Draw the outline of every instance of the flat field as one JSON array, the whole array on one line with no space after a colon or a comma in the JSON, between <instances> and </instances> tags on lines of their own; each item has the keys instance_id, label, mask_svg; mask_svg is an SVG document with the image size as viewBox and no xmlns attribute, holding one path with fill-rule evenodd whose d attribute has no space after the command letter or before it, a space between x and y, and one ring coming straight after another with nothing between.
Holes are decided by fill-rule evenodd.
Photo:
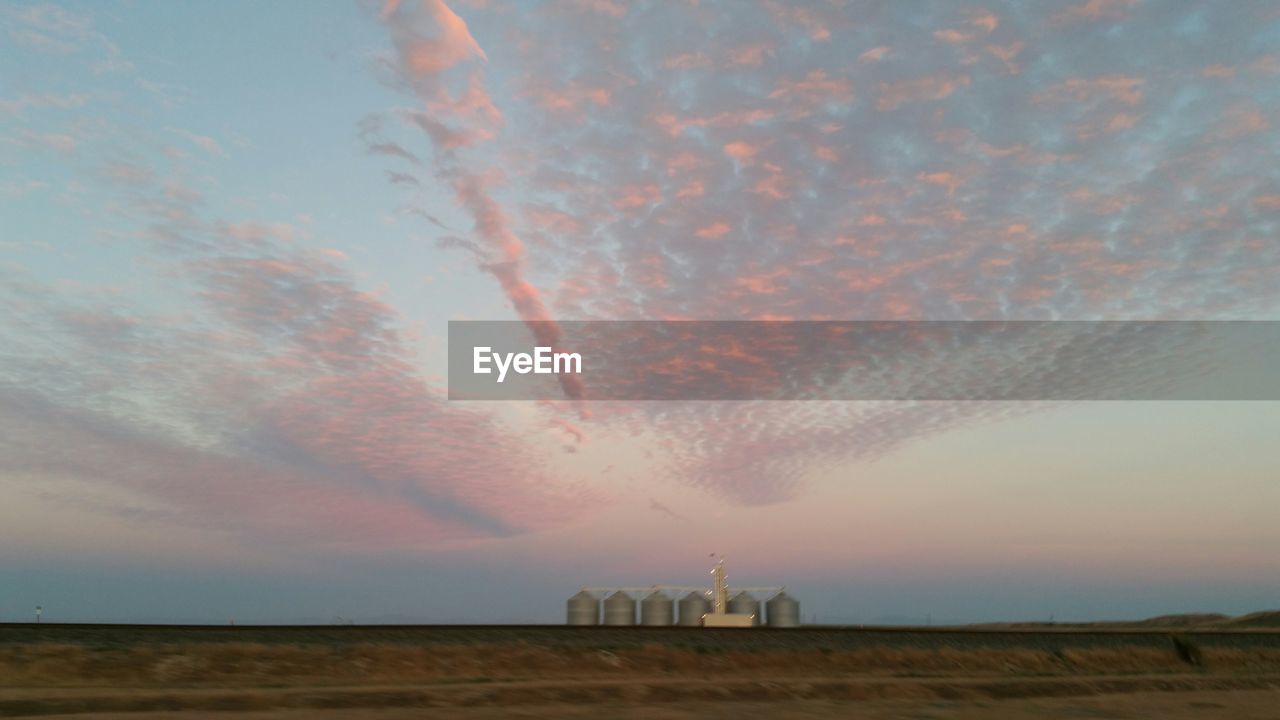
<instances>
[{"instance_id":1,"label":"flat field","mask_svg":"<svg viewBox=\"0 0 1280 720\"><path fill-rule=\"evenodd\" d=\"M575 628L552 626L137 626L0 624L0 717L199 718L263 718L556 717L691 718L696 716L929 718L1134 717L1280 718L1280 632L1266 629L1223 631L1137 628L813 628L785 629Z\"/></svg>"}]
</instances>

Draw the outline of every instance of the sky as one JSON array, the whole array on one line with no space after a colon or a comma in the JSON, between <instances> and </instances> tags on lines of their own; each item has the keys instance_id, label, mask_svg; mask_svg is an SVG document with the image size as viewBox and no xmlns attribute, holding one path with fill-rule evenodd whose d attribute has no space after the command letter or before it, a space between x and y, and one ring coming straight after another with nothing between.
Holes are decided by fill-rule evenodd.
<instances>
[{"instance_id":1,"label":"sky","mask_svg":"<svg viewBox=\"0 0 1280 720\"><path fill-rule=\"evenodd\" d=\"M1275 402L465 402L446 399L446 322L456 320L1280 320L1280 9L1272 4L1091 0L1035 3L774 1L471 0L118 2L0 5L0 621L27 620L39 604L47 621L332 622L557 622L580 585L704 583L712 552L728 558L730 584L787 586L808 622L883 622L1116 619L1195 611L1235 614L1280 606L1280 406Z\"/></svg>"}]
</instances>

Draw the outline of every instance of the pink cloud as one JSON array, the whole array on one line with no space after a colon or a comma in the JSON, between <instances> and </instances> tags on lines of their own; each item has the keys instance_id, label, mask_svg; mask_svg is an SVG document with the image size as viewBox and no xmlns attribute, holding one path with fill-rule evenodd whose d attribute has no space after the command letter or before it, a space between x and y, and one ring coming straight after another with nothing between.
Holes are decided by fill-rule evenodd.
<instances>
[{"instance_id":1,"label":"pink cloud","mask_svg":"<svg viewBox=\"0 0 1280 720\"><path fill-rule=\"evenodd\" d=\"M689 181L677 191L676 197L680 199L689 199L701 197L706 194L706 184L700 180L695 179Z\"/></svg>"},{"instance_id":2,"label":"pink cloud","mask_svg":"<svg viewBox=\"0 0 1280 720\"><path fill-rule=\"evenodd\" d=\"M460 203L471 214L479 243L463 243L471 250L483 269L493 276L521 319L529 324L540 344L558 348L560 332L551 318L538 288L525 278L525 245L513 230L507 216L488 189L502 177L491 169L469 169L456 162L451 152L467 146L491 140L502 117L485 90L482 76L476 71L467 76L467 91L459 97L451 96L438 75L465 61L488 59L464 23L442 0L424 0L423 15L413 14L392 2L382 13L399 54L401 70L428 109L412 118L430 135L438 148L450 156L436 165L439 178L451 184ZM559 379L568 398L574 399L581 396L581 379L567 374Z\"/></svg>"},{"instance_id":3,"label":"pink cloud","mask_svg":"<svg viewBox=\"0 0 1280 720\"><path fill-rule=\"evenodd\" d=\"M556 114L582 117L590 106L607 106L613 97L609 88L588 86L580 83L570 83L559 87L552 87L535 84L530 87L529 94L543 110Z\"/></svg>"},{"instance_id":4,"label":"pink cloud","mask_svg":"<svg viewBox=\"0 0 1280 720\"><path fill-rule=\"evenodd\" d=\"M433 93L427 100L428 114L447 117L467 123L490 127L502 125L503 117L486 90L481 75L473 70L467 77L466 88L459 96L453 96L442 86L438 92Z\"/></svg>"},{"instance_id":5,"label":"pink cloud","mask_svg":"<svg viewBox=\"0 0 1280 720\"><path fill-rule=\"evenodd\" d=\"M627 8L625 4L617 0L573 0L573 4L582 9L590 12L602 14L610 17L619 18L626 14Z\"/></svg>"},{"instance_id":6,"label":"pink cloud","mask_svg":"<svg viewBox=\"0 0 1280 720\"><path fill-rule=\"evenodd\" d=\"M738 127L767 121L775 117L776 112L766 109L749 109L745 110L728 111L709 116L688 116L683 118L671 113L661 113L653 117L654 121L672 137L677 137L690 128L717 128Z\"/></svg>"},{"instance_id":7,"label":"pink cloud","mask_svg":"<svg viewBox=\"0 0 1280 720\"><path fill-rule=\"evenodd\" d=\"M751 192L779 200L786 199L789 195L789 188L791 183L778 166L771 164L766 164L767 174L760 178L752 187Z\"/></svg>"},{"instance_id":8,"label":"pink cloud","mask_svg":"<svg viewBox=\"0 0 1280 720\"><path fill-rule=\"evenodd\" d=\"M763 63L765 54L773 51L772 46L765 44L753 44L732 48L728 52L729 63L734 66L753 67L759 66Z\"/></svg>"},{"instance_id":9,"label":"pink cloud","mask_svg":"<svg viewBox=\"0 0 1280 720\"><path fill-rule=\"evenodd\" d=\"M451 541L504 536L563 522L585 498L575 493L560 494L521 441L498 430L490 417L449 403L421 377L397 312L374 294L356 289L349 274L327 260L339 251L302 252L262 223L191 222L188 232L213 235L201 251L180 260L179 269L204 302L203 312L182 321L60 307L46 294L34 297L49 334L61 338L63 372L96 378L75 403L53 402L35 382L22 400L22 452L9 447L17 438L3 416L13 406L0 397L0 426L6 427L6 463L32 463L60 476L116 485L164 503L154 521L213 528L245 544L268 543L282 551L323 548L353 553L385 548L421 548ZM183 432L170 431L170 424L140 422L127 407L99 406L94 399L122 385L149 397L148 412L176 420ZM73 454L55 452L68 443L81 449Z\"/></svg>"},{"instance_id":10,"label":"pink cloud","mask_svg":"<svg viewBox=\"0 0 1280 720\"><path fill-rule=\"evenodd\" d=\"M470 33L466 23L441 0L421 0L418 4L425 16L421 17L406 9L410 3L399 0L388 0L382 11L382 18L400 39L399 45L401 66L413 76L434 76L472 58L487 59L483 51ZM430 29L420 33L415 30L425 25Z\"/></svg>"},{"instance_id":11,"label":"pink cloud","mask_svg":"<svg viewBox=\"0 0 1280 720\"><path fill-rule=\"evenodd\" d=\"M984 11L980 11L973 14L969 22L973 25L980 28L989 33L997 29L999 25L999 19L994 14Z\"/></svg>"},{"instance_id":12,"label":"pink cloud","mask_svg":"<svg viewBox=\"0 0 1280 720\"><path fill-rule=\"evenodd\" d=\"M1132 7L1137 4L1137 0L1085 0L1087 1L1069 7L1055 19L1062 20L1084 20L1095 21L1107 19L1117 20L1124 18L1126 9Z\"/></svg>"},{"instance_id":13,"label":"pink cloud","mask_svg":"<svg viewBox=\"0 0 1280 720\"><path fill-rule=\"evenodd\" d=\"M621 193L614 201L615 207L624 210L630 210L645 207L653 204L660 200L662 195L660 187L654 184L637 184L624 187Z\"/></svg>"},{"instance_id":14,"label":"pink cloud","mask_svg":"<svg viewBox=\"0 0 1280 720\"><path fill-rule=\"evenodd\" d=\"M977 11L925 25L969 46L952 48L926 42L919 51L864 42L858 64L829 60L806 27L784 11L776 21L794 55L774 59L751 32L718 34L697 47L669 43L639 53L624 37L648 21L694 27L705 20L704 8L671 3L578 47L555 23L539 23L519 49L531 77L567 78L595 87L605 76L627 83L610 104L576 103L572 124L560 118L496 141L519 168L541 149L573 147L592 159L588 174L550 154L529 176L529 187L579 221L573 242L531 246L533 264L558 283L556 311L586 317L821 317L825 314L878 318L942 316L993 317L1012 311L1039 318L1049 300L1083 312L1118 301L1128 286L1112 279L1143 272L1129 255L1171 224L1148 227L1148 210L1168 202L1161 194L1138 195L1122 170L1102 172L1112 139L1156 112L1166 84L1068 58L1035 102L1010 102L1008 121L964 125L986 100L1028 96L1015 75L1034 59L1025 55L1034 36L1037 54L1063 51L1059 39L1021 34L1028 19ZM1031 223L1034 207L1065 216L1073 237L1104 237L1094 218L1109 217L1135 225L1132 243L1118 242L1115 259L1088 260L1089 252L1048 251L1069 233ZM835 5L805 7L829 39L851 17ZM871 88L874 109L905 111L891 123L849 99ZM1094 196L1084 202L1069 195L1084 172L1095 172ZM1073 267L1089 279L1090 294L1074 294L1070 281ZM766 260L793 269L793 277L769 280ZM1251 186L1241 177L1229 193L1247 205ZM734 68L724 73L674 71L703 64ZM889 152L896 138L909 141L911 152ZM999 211L1006 196L1031 204ZM709 241L751 227L732 243ZM1182 169L1203 163L1191 155L1176 160ZM945 67L955 62L974 63L973 71ZM1046 134L1018 132L1027 126L1052 130ZM1099 74L1071 77L1086 66ZM645 107L640 122L628 115ZM996 253L991 242L1012 246Z\"/></svg>"},{"instance_id":15,"label":"pink cloud","mask_svg":"<svg viewBox=\"0 0 1280 720\"><path fill-rule=\"evenodd\" d=\"M701 157L694 153L686 151L682 151L668 159L665 164L666 173L672 176L701 167L706 163Z\"/></svg>"},{"instance_id":16,"label":"pink cloud","mask_svg":"<svg viewBox=\"0 0 1280 720\"><path fill-rule=\"evenodd\" d=\"M663 64L665 68L670 69L683 70L703 68L707 67L711 65L711 60L704 54L697 52L685 53L668 58Z\"/></svg>"},{"instance_id":17,"label":"pink cloud","mask_svg":"<svg viewBox=\"0 0 1280 720\"><path fill-rule=\"evenodd\" d=\"M963 43L973 39L973 35L961 32L954 29L946 29L933 32L933 37L946 43L955 44Z\"/></svg>"},{"instance_id":18,"label":"pink cloud","mask_svg":"<svg viewBox=\"0 0 1280 720\"><path fill-rule=\"evenodd\" d=\"M1018 74L1020 69L1015 60L1018 55L1024 50L1024 42L1017 41L1004 46L994 45L987 45L985 49L992 55L1001 61L1009 74Z\"/></svg>"},{"instance_id":19,"label":"pink cloud","mask_svg":"<svg viewBox=\"0 0 1280 720\"><path fill-rule=\"evenodd\" d=\"M879 46L863 52L858 58L865 62L873 62L880 61L889 54L892 50L889 46Z\"/></svg>"},{"instance_id":20,"label":"pink cloud","mask_svg":"<svg viewBox=\"0 0 1280 720\"><path fill-rule=\"evenodd\" d=\"M1139 120L1138 116L1128 113L1118 113L1109 120L1106 128L1110 132L1115 132L1134 127Z\"/></svg>"},{"instance_id":21,"label":"pink cloud","mask_svg":"<svg viewBox=\"0 0 1280 720\"><path fill-rule=\"evenodd\" d=\"M1106 99L1130 106L1139 104L1143 99L1142 88L1144 82L1143 78L1114 74L1090 78L1072 78L1053 86L1035 97L1035 102L1047 103L1067 101L1084 102Z\"/></svg>"},{"instance_id":22,"label":"pink cloud","mask_svg":"<svg viewBox=\"0 0 1280 720\"><path fill-rule=\"evenodd\" d=\"M695 236L700 238L713 239L721 237L730 232L732 228L729 224L722 221L719 221L700 228L695 231Z\"/></svg>"},{"instance_id":23,"label":"pink cloud","mask_svg":"<svg viewBox=\"0 0 1280 720\"><path fill-rule=\"evenodd\" d=\"M539 227L558 233L571 234L576 232L581 228L580 224L573 216L552 208L532 206L526 209L525 215L531 223Z\"/></svg>"},{"instance_id":24,"label":"pink cloud","mask_svg":"<svg viewBox=\"0 0 1280 720\"><path fill-rule=\"evenodd\" d=\"M938 185L946 188L949 196L954 194L955 190L964 183L956 174L950 172L940 171L939 172L923 173L917 174L917 179L928 184Z\"/></svg>"},{"instance_id":25,"label":"pink cloud","mask_svg":"<svg viewBox=\"0 0 1280 720\"><path fill-rule=\"evenodd\" d=\"M783 292L785 288L785 280L790 276L790 272L784 268L766 273L739 277L734 280L735 285L757 295L777 295Z\"/></svg>"},{"instance_id":26,"label":"pink cloud","mask_svg":"<svg viewBox=\"0 0 1280 720\"><path fill-rule=\"evenodd\" d=\"M811 40L818 42L825 42L831 38L829 23L820 13L810 7L781 2L774 0L767 0L766 5L775 16L784 23L799 26L806 32Z\"/></svg>"},{"instance_id":27,"label":"pink cloud","mask_svg":"<svg viewBox=\"0 0 1280 720\"><path fill-rule=\"evenodd\" d=\"M804 78L797 80L781 80L768 97L785 101L791 109L792 117L797 117L817 111L821 106L828 103L842 105L847 105L853 101L853 94L848 79L830 77L823 69L810 71ZM801 111L797 115L797 106Z\"/></svg>"},{"instance_id":28,"label":"pink cloud","mask_svg":"<svg viewBox=\"0 0 1280 720\"><path fill-rule=\"evenodd\" d=\"M903 81L881 83L877 109L884 111L893 110L906 103L912 102L941 100L948 97L958 89L970 85L970 79L968 75L951 76L937 75L924 77Z\"/></svg>"},{"instance_id":29,"label":"pink cloud","mask_svg":"<svg viewBox=\"0 0 1280 720\"><path fill-rule=\"evenodd\" d=\"M1240 103L1227 108L1224 112L1217 133L1221 137L1230 139L1266 131L1270 128L1270 120L1266 114L1250 104Z\"/></svg>"},{"instance_id":30,"label":"pink cloud","mask_svg":"<svg viewBox=\"0 0 1280 720\"><path fill-rule=\"evenodd\" d=\"M759 152L761 148L757 145L752 144L744 141L735 141L726 144L723 148L725 153L738 162L744 164L750 162Z\"/></svg>"},{"instance_id":31,"label":"pink cloud","mask_svg":"<svg viewBox=\"0 0 1280 720\"><path fill-rule=\"evenodd\" d=\"M1201 71L1201 76L1215 78L1226 78L1236 76L1238 72L1267 75L1280 74L1280 56L1274 55L1260 56L1256 61L1236 66L1215 64L1204 67Z\"/></svg>"}]
</instances>

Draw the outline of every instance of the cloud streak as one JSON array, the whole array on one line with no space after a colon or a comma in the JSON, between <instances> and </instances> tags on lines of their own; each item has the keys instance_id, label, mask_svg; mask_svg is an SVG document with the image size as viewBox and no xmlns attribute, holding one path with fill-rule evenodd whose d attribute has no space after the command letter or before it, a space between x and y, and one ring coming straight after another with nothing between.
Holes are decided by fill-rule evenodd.
<instances>
[{"instance_id":1,"label":"cloud streak","mask_svg":"<svg viewBox=\"0 0 1280 720\"><path fill-rule=\"evenodd\" d=\"M381 18L389 30L397 52L397 70L427 109L410 116L430 138L436 151L436 177L451 186L457 199L471 215L478 243L465 244L485 270L495 278L518 316L537 328L539 344L558 349L561 343L560 335L537 287L525 278L525 245L513 230L505 212L493 196L490 186L501 181L501 174L494 168L476 168L457 151L493 139L504 119L487 93L482 75L474 69L464 76L464 91L451 95L446 72L471 60L484 60L488 58L470 33L465 22L441 0L425 0L419 4L392 0L384 7ZM567 398L574 400L581 398L581 386L575 377L564 376L560 379Z\"/></svg>"}]
</instances>

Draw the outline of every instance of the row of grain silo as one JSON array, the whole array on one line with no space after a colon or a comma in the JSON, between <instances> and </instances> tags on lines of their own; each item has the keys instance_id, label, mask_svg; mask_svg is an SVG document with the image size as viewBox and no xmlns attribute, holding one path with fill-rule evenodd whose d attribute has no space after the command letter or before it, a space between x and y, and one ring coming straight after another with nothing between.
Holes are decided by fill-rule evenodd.
<instances>
[{"instance_id":1,"label":"row of grain silo","mask_svg":"<svg viewBox=\"0 0 1280 720\"><path fill-rule=\"evenodd\" d=\"M627 592L618 589L603 600L585 589L569 599L567 605L567 620L569 625L586 626L598 625L615 626L676 626L696 627L702 625L704 616L711 612L711 603L705 593L689 592L677 602L660 590L655 590L638 602ZM799 627L800 623L799 602L783 591L778 593L764 604L763 625L773 628ZM754 625L762 625L761 602L750 593L743 591L728 599L728 613L754 616ZM637 624L637 604L639 608L639 618Z\"/></svg>"}]
</instances>

